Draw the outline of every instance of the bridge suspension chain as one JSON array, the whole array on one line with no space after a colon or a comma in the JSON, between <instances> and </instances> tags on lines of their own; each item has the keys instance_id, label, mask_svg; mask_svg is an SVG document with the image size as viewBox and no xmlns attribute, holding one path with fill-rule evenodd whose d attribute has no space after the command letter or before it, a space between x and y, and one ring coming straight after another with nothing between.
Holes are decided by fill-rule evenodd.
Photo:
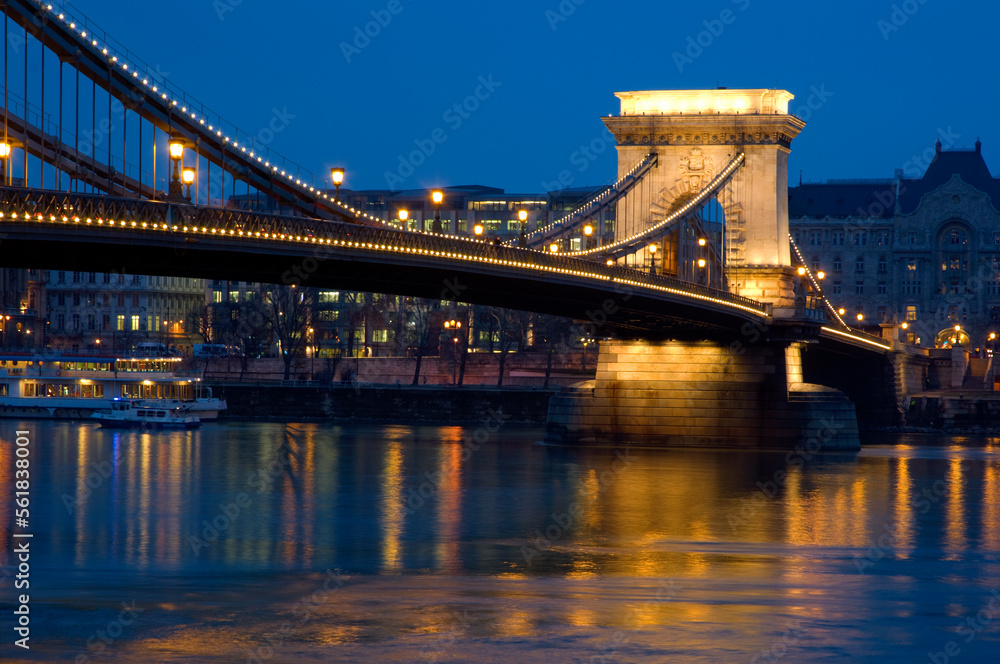
<instances>
[{"instance_id":1,"label":"bridge suspension chain","mask_svg":"<svg viewBox=\"0 0 1000 664\"><path fill-rule=\"evenodd\" d=\"M182 138L196 150L199 161L204 159L210 172L212 163L231 176L234 188L237 180L246 181L247 188L274 198L279 204L311 216L370 224L381 223L380 219L349 207L323 191L325 180L277 154L257 137L238 130L168 81L156 67L148 65L101 30L68 2L47 3L36 0L9 0L4 3L5 23L8 19L25 29L25 42L30 35L41 43L43 62L47 50L60 58L59 77L62 83L62 62L68 63L77 73L77 102L79 106L79 77L81 73L94 84L93 111L97 110L97 86L108 93L109 117L113 98L129 112L135 112L140 118L139 134L144 120L153 126L154 152L157 131ZM46 120L42 114L33 148L37 154L50 155L55 145L44 132ZM123 139L121 158L128 173L127 150ZM78 167L87 160L77 147L75 161ZM8 133L9 103L5 103L5 138ZM7 61L5 57L5 101L8 100ZM61 157L68 168L71 155L65 152ZM24 125L32 122L25 108ZM142 173L140 168L137 190L141 191ZM24 57L26 78L28 58L26 47ZM81 135L77 117L76 141ZM129 132L125 119L123 135ZM93 151L89 160L96 164ZM60 102L60 125L62 120L62 106ZM25 158L25 179L27 175L27 162Z\"/></svg>"},{"instance_id":2,"label":"bridge suspension chain","mask_svg":"<svg viewBox=\"0 0 1000 664\"><path fill-rule=\"evenodd\" d=\"M650 225L651 216L636 217L636 221L626 237L606 245L565 252L564 255L576 257L598 257L612 259L618 259L638 251L648 245L650 240L663 234L663 232L680 220L692 218L699 213L701 209L723 189L745 161L745 154L741 152L706 186L692 198L675 210L668 213L663 220Z\"/></svg>"}]
</instances>

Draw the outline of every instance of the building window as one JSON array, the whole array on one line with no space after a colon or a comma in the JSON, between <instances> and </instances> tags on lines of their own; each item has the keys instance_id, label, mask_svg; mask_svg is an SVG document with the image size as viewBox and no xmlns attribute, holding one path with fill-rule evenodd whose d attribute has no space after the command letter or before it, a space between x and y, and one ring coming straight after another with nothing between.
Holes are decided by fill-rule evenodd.
<instances>
[{"instance_id":1,"label":"building window","mask_svg":"<svg viewBox=\"0 0 1000 664\"><path fill-rule=\"evenodd\" d=\"M140 285L140 275L132 275L132 279L131 281L132 285Z\"/></svg>"},{"instance_id":2,"label":"building window","mask_svg":"<svg viewBox=\"0 0 1000 664\"><path fill-rule=\"evenodd\" d=\"M876 318L879 322L884 322L886 315L886 307L884 306L877 307Z\"/></svg>"},{"instance_id":3,"label":"building window","mask_svg":"<svg viewBox=\"0 0 1000 664\"><path fill-rule=\"evenodd\" d=\"M863 257L856 260L856 272L863 273L865 269L864 259Z\"/></svg>"},{"instance_id":4,"label":"building window","mask_svg":"<svg viewBox=\"0 0 1000 664\"><path fill-rule=\"evenodd\" d=\"M222 303L223 299L223 293L220 291L213 291L213 302L216 304Z\"/></svg>"},{"instance_id":5,"label":"building window","mask_svg":"<svg viewBox=\"0 0 1000 664\"><path fill-rule=\"evenodd\" d=\"M878 246L889 246L890 242L890 233L887 231L883 231L878 233L877 242Z\"/></svg>"},{"instance_id":6,"label":"building window","mask_svg":"<svg viewBox=\"0 0 1000 664\"><path fill-rule=\"evenodd\" d=\"M917 307L914 305L907 305L905 308L905 321L917 321Z\"/></svg>"},{"instance_id":7,"label":"building window","mask_svg":"<svg viewBox=\"0 0 1000 664\"><path fill-rule=\"evenodd\" d=\"M57 297L59 307L60 306L65 306L65 294L63 293L59 293Z\"/></svg>"},{"instance_id":8,"label":"building window","mask_svg":"<svg viewBox=\"0 0 1000 664\"><path fill-rule=\"evenodd\" d=\"M842 283L839 281L834 281L833 283L832 292L834 295L838 295L842 294Z\"/></svg>"},{"instance_id":9,"label":"building window","mask_svg":"<svg viewBox=\"0 0 1000 664\"><path fill-rule=\"evenodd\" d=\"M915 246L917 243L917 235L915 232L912 232L908 233L908 245L911 246Z\"/></svg>"},{"instance_id":10,"label":"building window","mask_svg":"<svg viewBox=\"0 0 1000 664\"><path fill-rule=\"evenodd\" d=\"M880 255L878 258L877 271L884 274L887 270L887 260L885 255Z\"/></svg>"},{"instance_id":11,"label":"building window","mask_svg":"<svg viewBox=\"0 0 1000 664\"><path fill-rule=\"evenodd\" d=\"M237 291L233 291L229 293L229 302L234 304L239 302L239 292Z\"/></svg>"},{"instance_id":12,"label":"building window","mask_svg":"<svg viewBox=\"0 0 1000 664\"><path fill-rule=\"evenodd\" d=\"M80 283L80 273L76 271L75 270L72 274L72 283Z\"/></svg>"},{"instance_id":13,"label":"building window","mask_svg":"<svg viewBox=\"0 0 1000 664\"><path fill-rule=\"evenodd\" d=\"M78 293L73 293L73 306L79 306L80 304L80 294Z\"/></svg>"},{"instance_id":14,"label":"building window","mask_svg":"<svg viewBox=\"0 0 1000 664\"><path fill-rule=\"evenodd\" d=\"M902 290L904 295L920 295L922 292L922 281L918 280L902 281Z\"/></svg>"},{"instance_id":15,"label":"building window","mask_svg":"<svg viewBox=\"0 0 1000 664\"><path fill-rule=\"evenodd\" d=\"M57 283L65 283L65 272L63 271L59 271L58 274Z\"/></svg>"},{"instance_id":16,"label":"building window","mask_svg":"<svg viewBox=\"0 0 1000 664\"><path fill-rule=\"evenodd\" d=\"M92 284L96 284L96 274L95 272L91 272L89 273L88 274L88 283Z\"/></svg>"},{"instance_id":17,"label":"building window","mask_svg":"<svg viewBox=\"0 0 1000 664\"><path fill-rule=\"evenodd\" d=\"M102 330L111 330L110 316L109 314L104 314L102 317Z\"/></svg>"},{"instance_id":18,"label":"building window","mask_svg":"<svg viewBox=\"0 0 1000 664\"><path fill-rule=\"evenodd\" d=\"M65 314L59 313L56 318L57 325L57 329L64 330L65 328Z\"/></svg>"},{"instance_id":19,"label":"building window","mask_svg":"<svg viewBox=\"0 0 1000 664\"><path fill-rule=\"evenodd\" d=\"M814 273L819 271L819 256L812 256L810 263L810 268Z\"/></svg>"},{"instance_id":20,"label":"building window","mask_svg":"<svg viewBox=\"0 0 1000 664\"><path fill-rule=\"evenodd\" d=\"M117 306L121 308L125 307L125 297L124 293L119 293L117 296Z\"/></svg>"},{"instance_id":21,"label":"building window","mask_svg":"<svg viewBox=\"0 0 1000 664\"><path fill-rule=\"evenodd\" d=\"M837 272L842 271L842 261L840 257L835 257L833 261L833 270Z\"/></svg>"},{"instance_id":22,"label":"building window","mask_svg":"<svg viewBox=\"0 0 1000 664\"><path fill-rule=\"evenodd\" d=\"M131 330L135 331L139 330L139 326L140 316L136 315L131 315Z\"/></svg>"},{"instance_id":23,"label":"building window","mask_svg":"<svg viewBox=\"0 0 1000 664\"><path fill-rule=\"evenodd\" d=\"M854 246L867 246L867 232L863 231L857 231L854 235Z\"/></svg>"},{"instance_id":24,"label":"building window","mask_svg":"<svg viewBox=\"0 0 1000 664\"><path fill-rule=\"evenodd\" d=\"M81 327L80 322L80 314L74 313L72 316L72 326L74 331L78 331Z\"/></svg>"},{"instance_id":25,"label":"building window","mask_svg":"<svg viewBox=\"0 0 1000 664\"><path fill-rule=\"evenodd\" d=\"M834 231L831 235L832 244L835 246L843 246L844 244L845 235L844 231Z\"/></svg>"},{"instance_id":26,"label":"building window","mask_svg":"<svg viewBox=\"0 0 1000 664\"><path fill-rule=\"evenodd\" d=\"M864 282L859 280L860 281L856 281L856 287L855 294L862 295L864 294Z\"/></svg>"},{"instance_id":27,"label":"building window","mask_svg":"<svg viewBox=\"0 0 1000 664\"><path fill-rule=\"evenodd\" d=\"M809 244L812 246L822 246L822 231L810 231L809 236Z\"/></svg>"},{"instance_id":28,"label":"building window","mask_svg":"<svg viewBox=\"0 0 1000 664\"><path fill-rule=\"evenodd\" d=\"M887 293L887 283L881 280L878 284L878 295L886 295Z\"/></svg>"},{"instance_id":29,"label":"building window","mask_svg":"<svg viewBox=\"0 0 1000 664\"><path fill-rule=\"evenodd\" d=\"M91 313L88 316L87 325L87 329L92 331L96 329L96 315Z\"/></svg>"},{"instance_id":30,"label":"building window","mask_svg":"<svg viewBox=\"0 0 1000 664\"><path fill-rule=\"evenodd\" d=\"M908 272L916 272L919 268L919 259L909 259L907 262L906 268Z\"/></svg>"},{"instance_id":31,"label":"building window","mask_svg":"<svg viewBox=\"0 0 1000 664\"><path fill-rule=\"evenodd\" d=\"M117 317L117 331L125 331L125 316L120 313Z\"/></svg>"},{"instance_id":32,"label":"building window","mask_svg":"<svg viewBox=\"0 0 1000 664\"><path fill-rule=\"evenodd\" d=\"M133 294L132 299L132 303L133 307L138 307L140 303L140 298L139 294Z\"/></svg>"},{"instance_id":33,"label":"building window","mask_svg":"<svg viewBox=\"0 0 1000 664\"><path fill-rule=\"evenodd\" d=\"M951 245L958 246L964 246L967 242L967 238L965 233L957 229L952 229L949 233L949 240Z\"/></svg>"},{"instance_id":34,"label":"building window","mask_svg":"<svg viewBox=\"0 0 1000 664\"><path fill-rule=\"evenodd\" d=\"M110 282L110 273L103 273L103 283L105 284L109 284Z\"/></svg>"}]
</instances>

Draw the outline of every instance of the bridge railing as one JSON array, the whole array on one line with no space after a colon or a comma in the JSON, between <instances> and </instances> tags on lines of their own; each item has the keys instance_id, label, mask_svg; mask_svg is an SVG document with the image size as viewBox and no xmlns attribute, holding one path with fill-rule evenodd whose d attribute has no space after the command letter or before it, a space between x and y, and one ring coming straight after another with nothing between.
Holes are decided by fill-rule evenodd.
<instances>
[{"instance_id":1,"label":"bridge railing","mask_svg":"<svg viewBox=\"0 0 1000 664\"><path fill-rule=\"evenodd\" d=\"M92 223L109 225L146 233L147 227L203 236L207 233L268 241L321 243L365 251L391 251L519 269L528 269L550 274L565 274L666 293L689 296L715 303L727 303L761 315L768 315L765 305L752 299L702 285L600 262L534 250L498 245L467 237L442 235L385 227L361 226L353 223L287 216L237 209L40 190L0 187L0 224L18 221L64 224Z\"/></svg>"}]
</instances>

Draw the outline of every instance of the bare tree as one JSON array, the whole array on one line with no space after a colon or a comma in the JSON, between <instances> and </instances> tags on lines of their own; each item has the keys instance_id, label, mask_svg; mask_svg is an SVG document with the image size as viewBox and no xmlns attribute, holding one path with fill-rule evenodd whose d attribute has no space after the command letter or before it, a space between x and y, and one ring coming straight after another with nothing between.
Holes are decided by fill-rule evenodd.
<instances>
[{"instance_id":1,"label":"bare tree","mask_svg":"<svg viewBox=\"0 0 1000 664\"><path fill-rule=\"evenodd\" d=\"M436 302L422 298L407 298L407 336L409 347L414 350L416 358L414 375L412 385L418 385L423 356L427 351L430 339L430 320Z\"/></svg>"},{"instance_id":2,"label":"bare tree","mask_svg":"<svg viewBox=\"0 0 1000 664\"><path fill-rule=\"evenodd\" d=\"M497 360L499 364L497 386L502 386L508 353L522 347L526 334L530 315L524 312L496 307L489 307L488 310L490 323L489 328L489 349L491 353Z\"/></svg>"},{"instance_id":3,"label":"bare tree","mask_svg":"<svg viewBox=\"0 0 1000 664\"><path fill-rule=\"evenodd\" d=\"M566 319L550 315L535 315L532 324L534 335L533 345L544 347L546 354L546 362L545 377L543 387L549 387L555 354L561 350L569 350L572 337L571 321Z\"/></svg>"},{"instance_id":4,"label":"bare tree","mask_svg":"<svg viewBox=\"0 0 1000 664\"><path fill-rule=\"evenodd\" d=\"M301 288L294 286L263 285L259 299L255 299L255 309L266 322L279 346L281 357L284 363L284 379L289 380L293 361L303 353L307 337L306 333L315 302L315 290L310 288Z\"/></svg>"}]
</instances>

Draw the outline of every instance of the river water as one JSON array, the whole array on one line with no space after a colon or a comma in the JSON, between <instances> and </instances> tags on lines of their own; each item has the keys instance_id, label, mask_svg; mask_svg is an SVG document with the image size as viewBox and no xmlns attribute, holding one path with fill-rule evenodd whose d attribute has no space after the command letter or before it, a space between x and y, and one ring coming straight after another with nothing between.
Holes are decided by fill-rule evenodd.
<instances>
[{"instance_id":1,"label":"river water","mask_svg":"<svg viewBox=\"0 0 1000 664\"><path fill-rule=\"evenodd\" d=\"M0 435L0 661L243 662L699 662L1000 662L1000 439L894 435L851 454L550 447L538 444L542 431L488 421L478 427L338 426L323 424L219 423L192 432L140 433L104 431L91 424L3 421ZM30 652L14 646L15 567L13 507L14 431L28 429L31 442L30 591L30 625Z\"/></svg>"}]
</instances>

